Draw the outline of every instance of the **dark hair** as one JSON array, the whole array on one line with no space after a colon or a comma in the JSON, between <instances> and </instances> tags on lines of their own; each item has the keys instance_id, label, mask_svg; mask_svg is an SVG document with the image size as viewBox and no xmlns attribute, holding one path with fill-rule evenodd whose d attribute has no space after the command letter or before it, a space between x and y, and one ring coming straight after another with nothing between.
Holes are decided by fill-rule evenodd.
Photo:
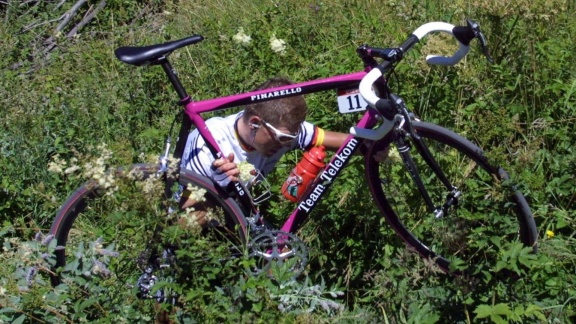
<instances>
[{"instance_id":1,"label":"dark hair","mask_svg":"<svg viewBox=\"0 0 576 324\"><path fill-rule=\"evenodd\" d=\"M285 127L291 130L297 130L301 123L305 120L307 112L307 105L302 95L297 95L278 99L254 103L246 106L244 110L244 118L246 119L254 115L259 117L276 127ZM282 77L275 77L266 81L254 90L260 90L293 84L289 79Z\"/></svg>"}]
</instances>

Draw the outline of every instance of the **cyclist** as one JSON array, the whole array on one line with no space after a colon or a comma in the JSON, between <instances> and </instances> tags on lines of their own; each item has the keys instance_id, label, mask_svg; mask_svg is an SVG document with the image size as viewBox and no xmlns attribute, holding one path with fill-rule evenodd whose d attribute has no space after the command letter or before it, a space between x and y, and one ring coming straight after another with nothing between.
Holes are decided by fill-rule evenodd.
<instances>
[{"instance_id":1,"label":"cyclist","mask_svg":"<svg viewBox=\"0 0 576 324\"><path fill-rule=\"evenodd\" d=\"M181 166L212 179L224 188L232 181L239 181L240 170L238 164L242 162L248 162L264 176L271 172L278 161L286 152L296 149L306 150L315 146L323 146L329 150L335 151L342 145L349 134L330 131L325 130L306 121L307 105L302 95L296 95L268 101L258 102L247 105L243 111L226 117L215 117L207 120L206 124L211 131L222 151L229 153L226 157L218 159L214 158L197 130L190 133L183 156ZM293 84L289 79L277 77L268 80L254 90L260 90ZM203 209L192 199L186 199L181 207L186 208L194 205L196 212ZM205 221L203 216L197 214L196 219L202 226Z\"/></svg>"}]
</instances>

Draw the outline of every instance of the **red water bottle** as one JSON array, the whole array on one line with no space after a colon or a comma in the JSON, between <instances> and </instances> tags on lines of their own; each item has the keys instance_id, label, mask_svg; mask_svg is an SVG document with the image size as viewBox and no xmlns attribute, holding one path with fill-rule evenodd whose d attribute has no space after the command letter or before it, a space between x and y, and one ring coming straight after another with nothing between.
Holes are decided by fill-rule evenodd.
<instances>
[{"instance_id":1,"label":"red water bottle","mask_svg":"<svg viewBox=\"0 0 576 324\"><path fill-rule=\"evenodd\" d=\"M325 165L326 152L323 146L315 147L305 152L302 159L291 172L289 176L283 185L281 191L287 199L293 202L297 202L298 200L306 190L310 184L317 176L319 172Z\"/></svg>"}]
</instances>

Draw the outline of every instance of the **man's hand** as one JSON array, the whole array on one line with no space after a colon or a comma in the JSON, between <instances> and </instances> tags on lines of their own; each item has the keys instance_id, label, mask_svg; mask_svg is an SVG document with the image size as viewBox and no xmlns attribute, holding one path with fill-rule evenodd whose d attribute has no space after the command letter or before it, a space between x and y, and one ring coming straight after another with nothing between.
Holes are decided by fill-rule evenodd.
<instances>
[{"instance_id":1,"label":"man's hand","mask_svg":"<svg viewBox=\"0 0 576 324\"><path fill-rule=\"evenodd\" d=\"M237 164L233 162L234 160L234 154L230 153L227 158L223 158L215 160L212 165L212 169L214 170L217 175L217 181L220 182L225 179L222 178L226 176L229 181L239 181L240 170Z\"/></svg>"}]
</instances>

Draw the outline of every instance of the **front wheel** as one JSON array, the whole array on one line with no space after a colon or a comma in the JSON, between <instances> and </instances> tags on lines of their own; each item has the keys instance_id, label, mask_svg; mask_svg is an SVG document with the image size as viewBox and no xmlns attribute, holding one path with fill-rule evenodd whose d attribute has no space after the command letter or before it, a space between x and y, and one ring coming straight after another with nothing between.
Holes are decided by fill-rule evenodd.
<instances>
[{"instance_id":1,"label":"front wheel","mask_svg":"<svg viewBox=\"0 0 576 324\"><path fill-rule=\"evenodd\" d=\"M423 257L432 261L445 271L469 269L473 271L476 266L487 261L491 266L495 266L499 246L512 242L519 242L537 251L537 231L534 219L525 197L512 185L506 172L501 168L491 165L477 146L453 132L433 124L414 121L413 125L415 134L419 136L453 188L449 189L423 158L421 146L415 144L414 139L401 131L394 131L373 145L366 161L366 168L369 185L376 204L390 225L404 242ZM434 208L427 203L422 190L418 190L412 177L417 172ZM409 167L396 148L396 143L405 143L401 150L405 156L410 156L414 163ZM387 159L380 162L371 157L383 151L388 151ZM454 268L449 266L454 261Z\"/></svg>"}]
</instances>

